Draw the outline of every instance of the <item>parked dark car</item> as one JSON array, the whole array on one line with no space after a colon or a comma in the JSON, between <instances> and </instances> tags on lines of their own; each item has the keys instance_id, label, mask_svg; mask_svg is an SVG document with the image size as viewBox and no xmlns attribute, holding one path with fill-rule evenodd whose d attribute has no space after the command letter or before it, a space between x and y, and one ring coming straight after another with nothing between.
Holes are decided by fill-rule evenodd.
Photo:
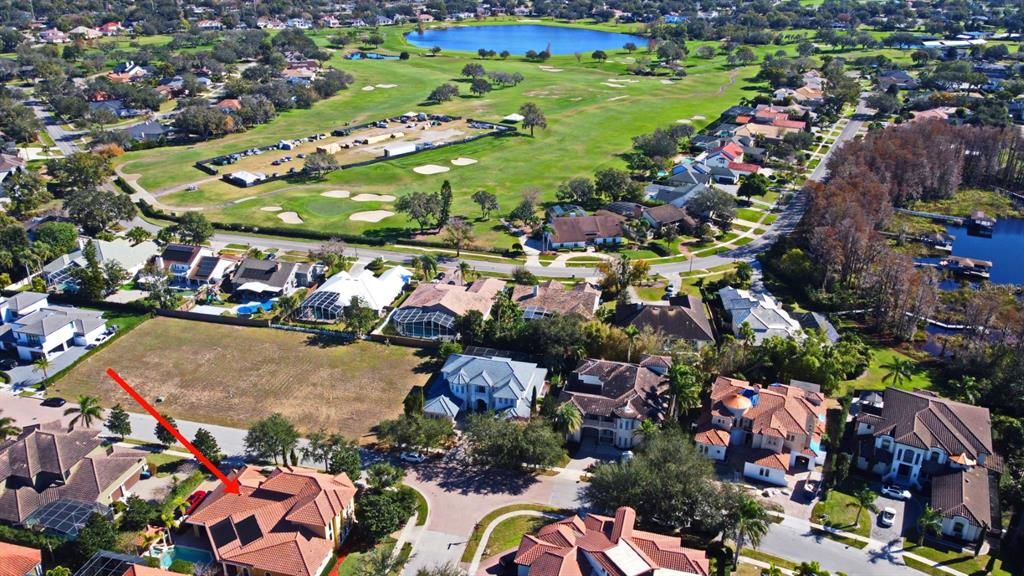
<instances>
[{"instance_id":1,"label":"parked dark car","mask_svg":"<svg viewBox=\"0 0 1024 576\"><path fill-rule=\"evenodd\" d=\"M8 371L16 367L18 364L17 360L10 358L0 359L0 370Z\"/></svg>"},{"instance_id":2,"label":"parked dark car","mask_svg":"<svg viewBox=\"0 0 1024 576\"><path fill-rule=\"evenodd\" d=\"M59 397L51 397L44 400L41 405L45 407L51 407L58 408L63 406L68 402L64 399Z\"/></svg>"}]
</instances>

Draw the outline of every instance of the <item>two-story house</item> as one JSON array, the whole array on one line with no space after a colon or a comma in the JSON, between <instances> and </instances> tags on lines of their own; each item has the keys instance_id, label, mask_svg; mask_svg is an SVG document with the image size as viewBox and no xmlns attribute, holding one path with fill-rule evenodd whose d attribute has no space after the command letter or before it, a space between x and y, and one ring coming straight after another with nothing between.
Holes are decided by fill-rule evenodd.
<instances>
[{"instance_id":1,"label":"two-story house","mask_svg":"<svg viewBox=\"0 0 1024 576\"><path fill-rule=\"evenodd\" d=\"M695 441L699 451L707 457L719 461L725 460L729 450L741 450L744 462L743 475L760 481L780 485L787 485L786 474L812 470L816 464L824 463L826 454L820 445L825 423L824 396L817 385L794 381L789 385L773 384L763 388L745 381L719 376L713 384L709 403L699 423Z\"/></svg>"},{"instance_id":2,"label":"two-story house","mask_svg":"<svg viewBox=\"0 0 1024 576\"><path fill-rule=\"evenodd\" d=\"M99 341L108 328L101 312L62 306L50 306L46 293L21 292L8 299L0 299L0 347L17 352L19 358L25 361L31 361L41 357L54 358L74 346L85 346Z\"/></svg>"},{"instance_id":3,"label":"two-story house","mask_svg":"<svg viewBox=\"0 0 1024 576\"><path fill-rule=\"evenodd\" d=\"M856 461L858 468L878 474L885 481L916 488L931 484L931 506L943 515L942 534L947 537L974 542L999 524L998 501L998 478L1002 463L993 450L990 413L988 409L943 398L926 391L908 391L889 388L884 391L880 413L861 412L855 419L855 431L858 439Z\"/></svg>"},{"instance_id":4,"label":"two-story house","mask_svg":"<svg viewBox=\"0 0 1024 576\"><path fill-rule=\"evenodd\" d=\"M547 370L532 363L516 361L507 358L474 356L462 354L452 354L441 369L441 377L448 386L452 395L461 402L462 408L471 411L493 411L517 418L530 418L532 405L543 396Z\"/></svg>"},{"instance_id":5,"label":"two-story house","mask_svg":"<svg viewBox=\"0 0 1024 576\"><path fill-rule=\"evenodd\" d=\"M205 257L209 257L214 255L213 251L206 247L172 243L167 245L161 254L154 258L155 267L161 272L168 274L170 278L170 285L177 287L195 287L195 282L192 278L199 265L200 261Z\"/></svg>"},{"instance_id":6,"label":"two-story house","mask_svg":"<svg viewBox=\"0 0 1024 576\"><path fill-rule=\"evenodd\" d=\"M559 401L573 403L583 416L581 429L570 435L570 440L578 443L588 438L598 443L611 445L624 450L631 449L642 442L641 425L644 420L659 422L665 418L668 408L667 392L668 386L666 375L671 360L661 356L644 356L638 364L592 359L582 360L570 376L559 397Z\"/></svg>"},{"instance_id":7,"label":"two-story house","mask_svg":"<svg viewBox=\"0 0 1024 576\"><path fill-rule=\"evenodd\" d=\"M354 520L356 487L345 473L334 476L298 467L278 467L268 475L262 474L257 466L247 466L229 475L240 483L239 494L226 494L222 485L213 491L186 521L197 537L207 539L223 574L234 576L317 576L323 573L347 537Z\"/></svg>"},{"instance_id":8,"label":"two-story house","mask_svg":"<svg viewBox=\"0 0 1024 576\"><path fill-rule=\"evenodd\" d=\"M267 260L252 258L245 258L233 273L230 282L231 291L238 297L242 299L265 299L289 294L298 288L310 285L310 265L283 261L277 259Z\"/></svg>"}]
</instances>

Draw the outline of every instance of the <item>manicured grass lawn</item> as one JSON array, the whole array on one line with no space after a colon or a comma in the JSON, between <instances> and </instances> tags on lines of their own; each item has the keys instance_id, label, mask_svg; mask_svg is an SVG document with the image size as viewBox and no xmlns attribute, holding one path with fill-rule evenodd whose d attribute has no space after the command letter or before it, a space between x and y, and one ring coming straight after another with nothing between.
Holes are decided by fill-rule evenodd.
<instances>
[{"instance_id":1,"label":"manicured grass lawn","mask_svg":"<svg viewBox=\"0 0 1024 576\"><path fill-rule=\"evenodd\" d=\"M943 551L924 545L919 546L910 540L905 540L903 550L939 563L944 566L948 567L968 575L990 574L994 576L1009 576L1010 572L1002 568L1002 562L997 558L990 573L986 570L991 559L987 554L976 557L970 552ZM945 573L933 568L936 574Z\"/></svg>"},{"instance_id":2,"label":"manicured grass lawn","mask_svg":"<svg viewBox=\"0 0 1024 576\"><path fill-rule=\"evenodd\" d=\"M754 208L737 208L737 218L756 223L765 215L765 212Z\"/></svg>"},{"instance_id":3,"label":"manicured grass lawn","mask_svg":"<svg viewBox=\"0 0 1024 576\"><path fill-rule=\"evenodd\" d=\"M871 359L868 367L864 374L853 380L845 381L845 389L865 389L880 390L894 385L893 381L883 381L889 371L882 367L898 360L915 360L910 356L891 347L876 345L871 347ZM895 387L908 390L923 388L931 388L933 384L929 370L919 365L909 382L901 383Z\"/></svg>"},{"instance_id":4,"label":"manicured grass lawn","mask_svg":"<svg viewBox=\"0 0 1024 576\"><path fill-rule=\"evenodd\" d=\"M852 494L863 485L861 481L851 477L840 489L832 489L828 491L828 497L815 505L812 514L812 520L849 532L868 537L870 536L871 524L875 515L866 507L860 515L859 523L856 523L858 510L858 505ZM826 516L828 520L823 520Z\"/></svg>"},{"instance_id":5,"label":"manicured grass lawn","mask_svg":"<svg viewBox=\"0 0 1024 576\"><path fill-rule=\"evenodd\" d=\"M517 516L503 521L494 528L484 550L483 558L488 558L510 549L516 548L525 534L533 533L553 520L545 517L529 516Z\"/></svg>"},{"instance_id":6,"label":"manicured grass lawn","mask_svg":"<svg viewBox=\"0 0 1024 576\"><path fill-rule=\"evenodd\" d=\"M429 512L429 505L422 493L410 487L416 497L416 512L417 516L416 523L417 526L425 525Z\"/></svg>"},{"instance_id":7,"label":"manicured grass lawn","mask_svg":"<svg viewBox=\"0 0 1024 576\"><path fill-rule=\"evenodd\" d=\"M375 547L366 548L364 545L362 549L350 551L341 563L335 567L336 571L329 572L332 576L335 574L338 576L359 576L363 573L362 558ZM376 546L394 546L395 540L391 538L387 538ZM396 572L400 573L401 569L400 566ZM404 565L404 562L399 562L400 565ZM408 559L408 555L406 555L406 560ZM399 558L401 560L401 552Z\"/></svg>"},{"instance_id":8,"label":"manicured grass lawn","mask_svg":"<svg viewBox=\"0 0 1024 576\"><path fill-rule=\"evenodd\" d=\"M105 407L120 402L130 411L136 405L104 372L112 366L147 399L164 398L159 410L177 418L243 428L256 420L279 411L305 432L325 428L358 440L380 421L402 413L402 401L412 387L424 384L430 375L421 352L410 348L361 342L344 345L298 333L262 328L246 328L158 317L148 322L89 357L53 386L50 392L71 398L81 394L98 395Z\"/></svg>"},{"instance_id":9,"label":"manicured grass lawn","mask_svg":"<svg viewBox=\"0 0 1024 576\"><path fill-rule=\"evenodd\" d=\"M523 510L530 510L544 512L560 512L557 508L542 505L532 504L512 504L494 510L482 518L476 525L467 543L467 546L462 556L461 562L471 562L485 530L495 519L509 512Z\"/></svg>"},{"instance_id":10,"label":"manicured grass lawn","mask_svg":"<svg viewBox=\"0 0 1024 576\"><path fill-rule=\"evenodd\" d=\"M180 464L187 459L179 456L160 453L150 453L146 455L147 464L157 466L157 476L165 476L174 472Z\"/></svg>"},{"instance_id":11,"label":"manicured grass lawn","mask_svg":"<svg viewBox=\"0 0 1024 576\"><path fill-rule=\"evenodd\" d=\"M741 555L755 560L759 560L766 563L773 564L778 567L791 570L796 568L798 563L790 560L762 552L758 550L747 547L741 551Z\"/></svg>"},{"instance_id":12,"label":"manicured grass lawn","mask_svg":"<svg viewBox=\"0 0 1024 576\"><path fill-rule=\"evenodd\" d=\"M637 293L640 298L646 301L659 301L665 293L665 285L659 286L639 286L635 288Z\"/></svg>"},{"instance_id":13,"label":"manicured grass lawn","mask_svg":"<svg viewBox=\"0 0 1024 576\"><path fill-rule=\"evenodd\" d=\"M331 189L398 195L415 190L438 190L443 180L450 179L455 195L453 214L472 218L479 245L503 245L511 239L491 222L475 222L480 210L469 198L478 189L490 190L498 195L501 214L515 206L525 188L541 189L543 201L553 200L558 183L574 176L590 176L600 168L625 165L617 155L631 148L631 137L687 118L698 129L713 121L726 108L749 94L758 67L730 68L721 55L709 59L691 58L684 61L688 77L677 79L626 76L626 69L638 56L612 50L608 62L578 61L571 55L552 57L546 64L563 72L547 72L517 57L480 61L475 55L445 52L434 58L405 43L401 33L410 28L386 29L384 50L408 50L413 56L408 60L346 61L338 51L327 63L353 74L356 83L349 89L308 109L288 111L270 124L203 144L132 152L117 160L125 173L142 175L139 183L151 192L208 178L191 166L197 159L324 131L348 122L356 123L415 110L450 114L495 121L515 111L525 102L536 102L546 115L549 129L537 131L535 137L485 138L469 144L429 151L372 166L332 173L320 182L277 182L246 190L218 181L202 184L195 192L183 191L160 197L169 205L204 207L211 219L267 226L284 224L273 214L259 209L272 204L298 213L307 226L338 232L392 234L414 227L403 215L390 216L379 223L362 223L348 220L354 212L390 208L390 203L366 203L321 197L320 192ZM443 104L427 106L422 101L435 86L454 81L467 93L459 71L469 61L481 62L488 71L519 72L526 78L519 86L497 89L483 97L463 96ZM414 173L411 168L430 163L451 167L448 173L429 176ZM479 160L478 165L454 167L449 161L461 155ZM778 46L754 47L758 56L778 50ZM361 90L377 84L397 84L394 89ZM631 79L618 88L607 85L609 79ZM230 202L255 195L261 198L234 204ZM795 43L780 48L794 53Z\"/></svg>"}]
</instances>

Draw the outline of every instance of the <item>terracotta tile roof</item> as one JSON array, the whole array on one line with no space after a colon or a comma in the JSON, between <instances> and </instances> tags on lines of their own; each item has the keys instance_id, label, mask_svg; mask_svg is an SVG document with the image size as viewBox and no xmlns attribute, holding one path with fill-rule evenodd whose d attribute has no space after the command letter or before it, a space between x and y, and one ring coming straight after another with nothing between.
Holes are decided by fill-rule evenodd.
<instances>
[{"instance_id":1,"label":"terracotta tile roof","mask_svg":"<svg viewBox=\"0 0 1024 576\"><path fill-rule=\"evenodd\" d=\"M751 406L742 413L742 417L751 421L750 431L755 434L770 434L784 438L789 434L811 436L815 430L819 415L824 414L823 395L794 386L774 385L764 388L752 385L745 381L727 378L719 376L712 385L711 400L711 413L718 413L731 416L729 401L738 395L746 397L751 400ZM732 409L741 409L737 405Z\"/></svg>"},{"instance_id":2,"label":"terracotta tile roof","mask_svg":"<svg viewBox=\"0 0 1024 576\"><path fill-rule=\"evenodd\" d=\"M706 445L723 446L728 446L730 441L730 435L727 431L711 426L704 426L695 435L695 442Z\"/></svg>"},{"instance_id":3,"label":"terracotta tile roof","mask_svg":"<svg viewBox=\"0 0 1024 576\"><path fill-rule=\"evenodd\" d=\"M940 448L950 455L964 454L977 461L980 455L990 455L994 453L991 432L991 419L988 409L954 401L921 391L907 391L889 388L884 391L884 404L879 421L874 422L874 436L885 435L892 436L896 442L923 449Z\"/></svg>"},{"instance_id":4,"label":"terracotta tile roof","mask_svg":"<svg viewBox=\"0 0 1024 576\"><path fill-rule=\"evenodd\" d=\"M160 569L148 567L149 566L132 564L128 566L122 576L168 576L173 573Z\"/></svg>"},{"instance_id":5,"label":"terracotta tile roof","mask_svg":"<svg viewBox=\"0 0 1024 576\"><path fill-rule=\"evenodd\" d=\"M523 536L513 562L526 570L527 576L580 576L593 574L593 565L599 566L604 573L613 576L632 576L653 574L660 570L673 570L701 576L709 574L709 561L703 551L682 547L679 537L635 530L635 512L623 506L617 510L615 518L590 514L582 519L576 516L545 526L535 535Z\"/></svg>"},{"instance_id":6,"label":"terracotta tile roof","mask_svg":"<svg viewBox=\"0 0 1024 576\"><path fill-rule=\"evenodd\" d=\"M25 576L37 566L41 564L41 551L36 549L0 542L0 576Z\"/></svg>"},{"instance_id":7,"label":"terracotta tile roof","mask_svg":"<svg viewBox=\"0 0 1024 576\"><path fill-rule=\"evenodd\" d=\"M516 285L512 292L512 299L518 306L524 310L528 308L541 309L547 314L577 314L591 320L594 316L596 307L602 292L583 281L572 288L568 288L560 282L550 280L535 286L528 286Z\"/></svg>"},{"instance_id":8,"label":"terracotta tile roof","mask_svg":"<svg viewBox=\"0 0 1024 576\"><path fill-rule=\"evenodd\" d=\"M654 365L641 365L586 358L574 370L559 397L560 402L571 401L586 415L660 420L664 418L667 408L666 394L668 385L663 371Z\"/></svg>"},{"instance_id":9,"label":"terracotta tile roof","mask_svg":"<svg viewBox=\"0 0 1024 576\"><path fill-rule=\"evenodd\" d=\"M736 162L730 162L728 166L730 170L738 172L751 173L758 173L761 167L756 164Z\"/></svg>"},{"instance_id":10,"label":"terracotta tile roof","mask_svg":"<svg viewBox=\"0 0 1024 576\"><path fill-rule=\"evenodd\" d=\"M205 528L217 559L248 566L254 569L298 576L313 576L334 547L334 541L320 537L318 533L336 517L347 515L357 490L345 474L332 476L301 468L279 467L266 478L254 467L248 466L232 474L241 484L240 494L226 494L221 487L208 497L187 522Z\"/></svg>"},{"instance_id":11,"label":"terracotta tile roof","mask_svg":"<svg viewBox=\"0 0 1024 576\"><path fill-rule=\"evenodd\" d=\"M452 284L421 283L399 308L436 308L457 316L461 316L472 310L478 310L486 317L489 313L495 297L504 287L504 281L494 278L486 278L474 281L469 287Z\"/></svg>"},{"instance_id":12,"label":"terracotta tile roof","mask_svg":"<svg viewBox=\"0 0 1024 576\"><path fill-rule=\"evenodd\" d=\"M749 456L748 461L759 466L785 471L788 471L789 460L785 455L767 450L760 450L753 453Z\"/></svg>"},{"instance_id":13,"label":"terracotta tile roof","mask_svg":"<svg viewBox=\"0 0 1024 576\"><path fill-rule=\"evenodd\" d=\"M956 470L949 473L933 476L932 483L931 506L944 517L949 518L960 516L965 518L975 525L993 527L992 506L989 471L982 467L973 467L966 470Z\"/></svg>"}]
</instances>

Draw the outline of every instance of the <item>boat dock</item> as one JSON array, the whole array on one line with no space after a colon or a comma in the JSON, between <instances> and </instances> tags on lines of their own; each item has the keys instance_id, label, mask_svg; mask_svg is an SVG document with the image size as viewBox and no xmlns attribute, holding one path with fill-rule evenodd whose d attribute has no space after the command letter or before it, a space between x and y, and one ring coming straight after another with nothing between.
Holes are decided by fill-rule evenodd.
<instances>
[{"instance_id":1,"label":"boat dock","mask_svg":"<svg viewBox=\"0 0 1024 576\"><path fill-rule=\"evenodd\" d=\"M896 212L913 216L927 218L936 221L948 223L958 226L963 226L965 223L965 219L961 217L950 216L941 214L899 208L895 208Z\"/></svg>"},{"instance_id":2,"label":"boat dock","mask_svg":"<svg viewBox=\"0 0 1024 576\"><path fill-rule=\"evenodd\" d=\"M936 262L927 262L915 261L914 265L920 267L929 267L948 271L952 273L976 278L989 279L993 263L990 261L959 256L951 256L945 256Z\"/></svg>"}]
</instances>

